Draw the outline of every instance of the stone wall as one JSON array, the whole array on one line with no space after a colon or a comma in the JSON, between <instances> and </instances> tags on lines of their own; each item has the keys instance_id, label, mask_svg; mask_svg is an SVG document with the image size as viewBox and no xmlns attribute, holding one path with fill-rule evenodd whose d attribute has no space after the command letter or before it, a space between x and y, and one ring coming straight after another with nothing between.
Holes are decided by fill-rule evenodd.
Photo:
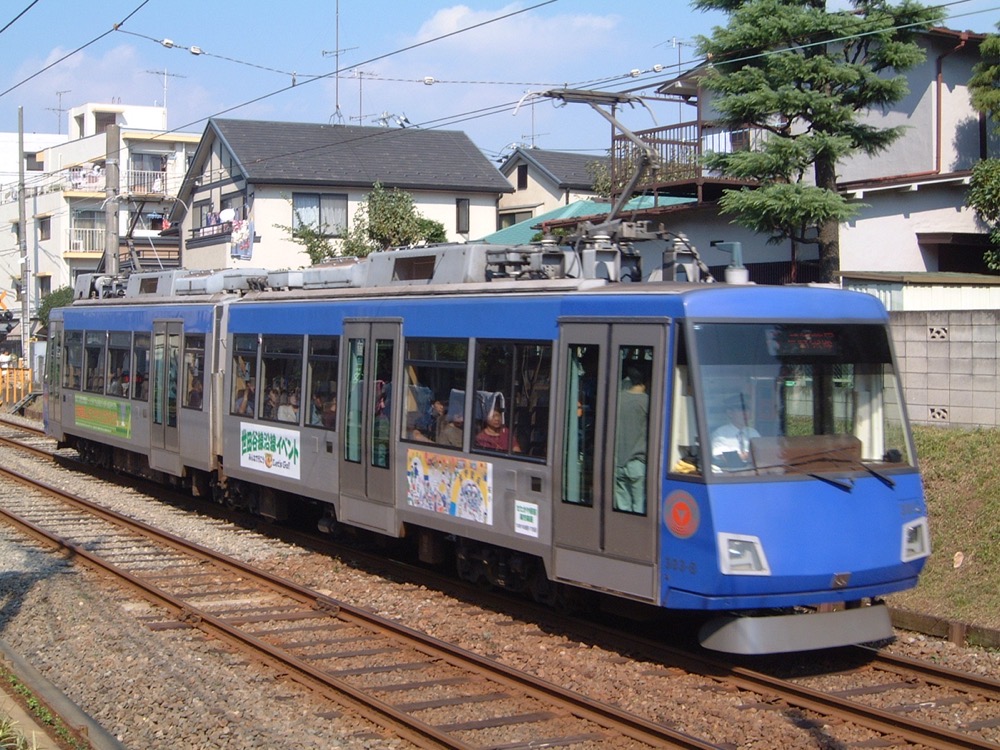
<instances>
[{"instance_id":1,"label":"stone wall","mask_svg":"<svg viewBox=\"0 0 1000 750\"><path fill-rule=\"evenodd\" d=\"M891 312L890 317L896 354L899 361L904 391L910 419L913 423L967 428L1000 426L1000 390L997 361L999 337L1000 310L927 311Z\"/></svg>"}]
</instances>

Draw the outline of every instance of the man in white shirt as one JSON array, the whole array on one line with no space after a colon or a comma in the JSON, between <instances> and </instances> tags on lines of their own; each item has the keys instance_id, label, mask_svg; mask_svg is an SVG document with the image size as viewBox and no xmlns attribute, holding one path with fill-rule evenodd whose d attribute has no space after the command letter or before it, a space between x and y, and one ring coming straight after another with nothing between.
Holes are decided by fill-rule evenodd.
<instances>
[{"instance_id":1,"label":"man in white shirt","mask_svg":"<svg viewBox=\"0 0 1000 750\"><path fill-rule=\"evenodd\" d=\"M712 433L711 442L713 464L727 468L741 468L750 462L750 439L761 436L759 432L747 424L748 409L744 396L735 396L726 400L726 412L729 422L719 427Z\"/></svg>"}]
</instances>

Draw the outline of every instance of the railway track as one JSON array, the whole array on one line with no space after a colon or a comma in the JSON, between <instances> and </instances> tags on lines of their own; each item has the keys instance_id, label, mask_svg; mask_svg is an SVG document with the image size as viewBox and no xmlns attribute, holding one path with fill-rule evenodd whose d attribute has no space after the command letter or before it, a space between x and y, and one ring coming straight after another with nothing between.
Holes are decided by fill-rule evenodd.
<instances>
[{"instance_id":1,"label":"railway track","mask_svg":"<svg viewBox=\"0 0 1000 750\"><path fill-rule=\"evenodd\" d=\"M98 506L17 472L2 470L3 477L32 489L13 489L5 480L0 513L8 522L46 543L54 544L124 582L171 614L148 627L197 627L295 675L296 679L417 746L457 748L516 746L712 748L716 746L563 689L307 589Z\"/></svg>"},{"instance_id":2,"label":"railway track","mask_svg":"<svg viewBox=\"0 0 1000 750\"><path fill-rule=\"evenodd\" d=\"M391 623L384 633L368 613L279 580L266 579L259 590L248 583L253 574L234 561L213 562L214 552L197 549L198 562L182 562L172 539L161 553L148 551L143 540L127 539L109 544L108 549L126 555L129 565L114 562L131 575L151 580L158 593L144 593L172 612L149 627L198 627L255 650L261 642L281 653L266 658L356 711L368 711L374 704L382 726L420 745L455 747L497 746L496 737L517 737L537 743L543 738L563 746L654 746L715 747L681 732L664 731L665 717L626 718L635 724L624 730L612 728L620 711L605 715L600 704L582 697L580 704L560 704L564 692L547 685L525 688L523 674L504 668L501 675L485 676L479 670L500 665ZM705 690L738 692L741 707L777 712L820 727L850 725L862 729L865 746L952 748L999 748L1000 744L1000 683L880 652L838 651L810 660L791 658L749 666L678 651L652 640L632 640L619 629L600 636L657 665L648 676L668 682L682 671L705 678ZM94 553L86 536L72 543L77 554ZM402 728L411 714L420 715L429 728ZM459 718L460 710L469 711L474 718ZM291 585L287 596L274 588ZM314 673L333 674L333 683ZM70 537L68 532L53 529L56 536ZM456 666L471 657L471 667ZM475 710L488 706L488 717ZM657 704L655 686L649 702ZM652 727L659 735L644 734Z\"/></svg>"}]
</instances>

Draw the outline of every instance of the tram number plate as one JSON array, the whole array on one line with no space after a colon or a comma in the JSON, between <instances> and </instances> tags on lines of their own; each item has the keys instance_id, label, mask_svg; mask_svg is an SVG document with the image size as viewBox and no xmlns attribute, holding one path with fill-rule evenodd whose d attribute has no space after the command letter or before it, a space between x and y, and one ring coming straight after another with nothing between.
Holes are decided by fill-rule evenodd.
<instances>
[{"instance_id":1,"label":"tram number plate","mask_svg":"<svg viewBox=\"0 0 1000 750\"><path fill-rule=\"evenodd\" d=\"M697 570L696 562L683 559L670 557L665 559L665 569L683 573L696 574Z\"/></svg>"}]
</instances>

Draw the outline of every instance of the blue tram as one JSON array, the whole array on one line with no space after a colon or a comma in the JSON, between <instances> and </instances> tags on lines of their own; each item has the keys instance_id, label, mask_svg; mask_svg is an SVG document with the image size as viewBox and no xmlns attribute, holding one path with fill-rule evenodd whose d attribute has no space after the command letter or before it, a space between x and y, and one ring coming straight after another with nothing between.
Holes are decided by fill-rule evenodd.
<instances>
[{"instance_id":1,"label":"blue tram","mask_svg":"<svg viewBox=\"0 0 1000 750\"><path fill-rule=\"evenodd\" d=\"M700 632L705 647L741 654L801 650L888 638L892 629L881 596L914 586L930 549L925 505L884 309L873 297L834 289L664 282L626 283L628 257L607 250L461 245L397 250L298 271L159 272L134 274L124 281L81 276L74 305L53 311L46 379L47 431L95 462L167 480L280 520L297 501L321 508L320 528L355 527L391 537L414 537L422 560L438 562L453 554L460 574L551 601L590 590L663 608L715 614Z\"/></svg>"}]
</instances>

